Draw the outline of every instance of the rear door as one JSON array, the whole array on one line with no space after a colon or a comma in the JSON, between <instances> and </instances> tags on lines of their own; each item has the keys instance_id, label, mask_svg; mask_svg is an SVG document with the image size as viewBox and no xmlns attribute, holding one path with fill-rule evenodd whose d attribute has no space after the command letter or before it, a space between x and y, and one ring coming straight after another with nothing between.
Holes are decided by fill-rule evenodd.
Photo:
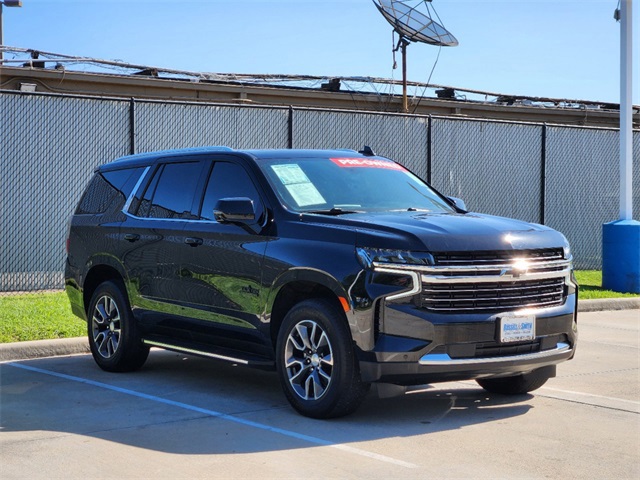
<instances>
[{"instance_id":1,"label":"rear door","mask_svg":"<svg viewBox=\"0 0 640 480\"><path fill-rule=\"evenodd\" d=\"M129 285L132 307L144 311L149 319L160 320L163 316L180 314L179 306L184 296L180 274L181 257L188 247L183 231L188 220L193 219L192 210L195 196L201 180L204 163L197 159L173 159L157 166L143 191L137 194L130 207L126 219L121 225L120 240L123 250L122 260L129 275Z\"/></svg>"}]
</instances>

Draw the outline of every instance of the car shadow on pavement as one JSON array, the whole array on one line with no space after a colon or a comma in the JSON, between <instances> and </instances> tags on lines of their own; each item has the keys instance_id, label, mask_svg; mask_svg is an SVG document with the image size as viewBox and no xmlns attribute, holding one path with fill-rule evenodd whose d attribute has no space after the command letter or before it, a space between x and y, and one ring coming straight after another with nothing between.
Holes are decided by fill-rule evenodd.
<instances>
[{"instance_id":1,"label":"car shadow on pavement","mask_svg":"<svg viewBox=\"0 0 640 480\"><path fill-rule=\"evenodd\" d=\"M349 444L393 437L407 437L449 431L523 415L533 408L528 402L532 395L509 397L490 394L469 384L452 383L422 387L416 391L392 398L378 398L373 388L358 410L350 416L331 420L316 420L303 417L290 408L282 392L276 374L164 351L152 351L147 364L138 372L123 374L108 373L98 369L89 355L23 361L17 364L42 371L25 370L11 364L0 365L0 426L3 433L22 432L14 437L3 435L3 442L47 437L52 431L81 435L155 451L179 454L222 454L264 452L311 447L326 444Z\"/></svg>"}]
</instances>

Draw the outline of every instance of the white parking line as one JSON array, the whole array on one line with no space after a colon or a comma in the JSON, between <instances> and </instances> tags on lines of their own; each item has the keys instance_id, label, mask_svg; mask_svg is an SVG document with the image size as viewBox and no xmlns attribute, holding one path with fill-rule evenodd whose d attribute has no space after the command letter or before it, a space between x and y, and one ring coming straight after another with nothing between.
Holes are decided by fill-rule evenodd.
<instances>
[{"instance_id":1,"label":"white parking line","mask_svg":"<svg viewBox=\"0 0 640 480\"><path fill-rule=\"evenodd\" d=\"M617 398L582 392L571 391L544 386L539 390L545 392L554 392L543 396L545 396L562 400L576 401L580 401L587 404L589 399L596 399L602 401L596 404L590 403L592 405L618 409L634 413L640 413L640 402L636 401ZM534 396L537 392L533 392Z\"/></svg>"},{"instance_id":2,"label":"white parking line","mask_svg":"<svg viewBox=\"0 0 640 480\"><path fill-rule=\"evenodd\" d=\"M196 412L248 426L268 431L308 442L316 445L330 447L353 454L408 468L417 468L417 465L399 460L386 456L318 438L244 419L236 416L198 407L184 403L170 400L155 396L91 380L11 362L4 364L26 370L93 386L140 398Z\"/></svg>"}]
</instances>

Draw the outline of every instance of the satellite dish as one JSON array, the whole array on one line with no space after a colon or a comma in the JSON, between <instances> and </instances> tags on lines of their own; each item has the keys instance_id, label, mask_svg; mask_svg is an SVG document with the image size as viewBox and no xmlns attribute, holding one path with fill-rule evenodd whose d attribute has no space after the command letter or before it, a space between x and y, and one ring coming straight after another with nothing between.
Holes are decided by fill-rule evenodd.
<instances>
[{"instance_id":1,"label":"satellite dish","mask_svg":"<svg viewBox=\"0 0 640 480\"><path fill-rule=\"evenodd\" d=\"M417 42L440 46L458 46L458 41L446 28L431 18L431 10L428 5L432 0L372 0L380 12L391 25L400 38L398 45L394 50L402 49L403 67L403 111L408 112L406 68L406 47L409 42ZM424 6L421 11L417 8Z\"/></svg>"},{"instance_id":2,"label":"satellite dish","mask_svg":"<svg viewBox=\"0 0 640 480\"><path fill-rule=\"evenodd\" d=\"M427 5L422 1L418 2L414 7L410 6L410 3L417 3L404 0L374 0L374 4L399 35L411 42L419 42L439 46L457 46L459 41L447 30L441 25L431 18L430 13L427 8L426 14L418 10L418 6L423 5Z\"/></svg>"}]
</instances>

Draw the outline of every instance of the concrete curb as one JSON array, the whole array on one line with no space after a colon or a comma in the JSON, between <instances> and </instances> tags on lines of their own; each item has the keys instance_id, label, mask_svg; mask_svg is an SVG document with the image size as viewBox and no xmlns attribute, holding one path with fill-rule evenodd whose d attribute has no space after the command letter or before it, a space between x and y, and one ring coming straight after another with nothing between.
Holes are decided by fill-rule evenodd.
<instances>
[{"instance_id":1,"label":"concrete curb","mask_svg":"<svg viewBox=\"0 0 640 480\"><path fill-rule=\"evenodd\" d=\"M625 298L611 298L603 299L583 300L578 302L578 312L614 311L619 310L640 309L640 297L629 297Z\"/></svg>"},{"instance_id":2,"label":"concrete curb","mask_svg":"<svg viewBox=\"0 0 640 480\"><path fill-rule=\"evenodd\" d=\"M0 361L10 361L57 356L90 353L87 337L76 337L74 338L68 338L49 340L28 341L22 342L0 344Z\"/></svg>"},{"instance_id":3,"label":"concrete curb","mask_svg":"<svg viewBox=\"0 0 640 480\"><path fill-rule=\"evenodd\" d=\"M78 354L85 354L90 352L86 336L73 338L21 342L0 344L0 362L13 361L37 358ZM586 300L580 301L578 305L579 312L614 311L619 310L640 309L640 297L632 298L621 298Z\"/></svg>"}]
</instances>

